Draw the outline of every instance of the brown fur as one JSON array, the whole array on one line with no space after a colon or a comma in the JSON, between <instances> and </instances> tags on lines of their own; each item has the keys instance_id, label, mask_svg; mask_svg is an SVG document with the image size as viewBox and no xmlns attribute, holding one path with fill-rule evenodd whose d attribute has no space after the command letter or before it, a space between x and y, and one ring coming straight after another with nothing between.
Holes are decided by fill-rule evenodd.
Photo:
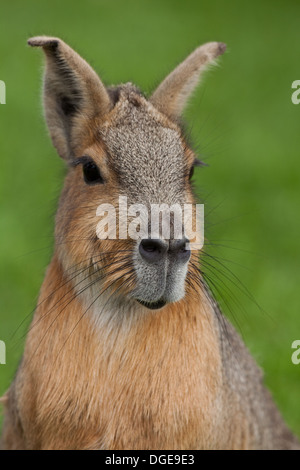
<instances>
[{"instance_id":1,"label":"brown fur","mask_svg":"<svg viewBox=\"0 0 300 470\"><path fill-rule=\"evenodd\" d=\"M24 377L25 382L22 386L22 396L27 405L20 410L20 419L23 424L23 447L38 449L79 449L83 448L126 449L140 448L145 449L175 449L196 448L207 436L200 435L211 427L211 437L214 433L211 417L216 414L221 373L220 357L215 348L216 340L210 320L204 315L194 315L183 301L175 306L168 306L159 315L151 314L132 319L130 329L125 322L120 322L110 331L102 333L94 329L87 318L80 319L83 310L79 300L72 302L72 311L66 310L55 320L55 329L50 327L57 312L47 315L55 298L44 303L33 321L37 324L29 331L26 352L20 369L35 371L31 379ZM47 272L47 282L56 284L63 275L55 258ZM52 342L49 350L38 355L39 344L48 328L52 332L47 341ZM211 362L216 370L211 374ZM28 403L34 404L34 408L28 409ZM76 327L68 340L68 334ZM69 290L70 286L66 285L63 290Z\"/></svg>"},{"instance_id":2,"label":"brown fur","mask_svg":"<svg viewBox=\"0 0 300 470\"><path fill-rule=\"evenodd\" d=\"M59 154L68 161L69 167L56 218L56 249L42 286L36 311L28 334L23 358L11 387L2 400L5 410L2 444L4 449L269 449L299 448L299 443L286 427L262 382L262 374L231 325L223 318L198 271L198 252L192 253L185 280L185 296L176 302L170 302L161 310L150 310L138 303L134 296L141 281L145 294L156 285L153 272L140 265L136 255L136 244L130 240L99 240L96 236L96 208L102 202L116 203L120 194L127 194L130 202L193 202L188 176L195 157L188 147L177 123L184 104L206 64L224 51L224 45L210 43L199 48L169 76L147 101L133 85L127 84L114 89L106 89L95 73L77 54L59 39L42 37L30 39L29 44L43 47L47 58L44 101L50 134ZM84 155L91 157L101 170L105 184L90 186L83 182L81 165L75 160ZM180 281L175 277L170 288Z\"/></svg>"}]
</instances>

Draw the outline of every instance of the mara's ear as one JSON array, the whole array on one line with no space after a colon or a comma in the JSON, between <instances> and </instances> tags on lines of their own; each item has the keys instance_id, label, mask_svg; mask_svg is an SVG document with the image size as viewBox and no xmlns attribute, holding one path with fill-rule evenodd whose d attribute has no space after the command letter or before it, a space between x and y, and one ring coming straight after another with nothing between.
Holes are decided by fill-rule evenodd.
<instances>
[{"instance_id":1,"label":"mara's ear","mask_svg":"<svg viewBox=\"0 0 300 470\"><path fill-rule=\"evenodd\" d=\"M158 109L172 119L176 120L180 117L190 95L198 83L203 72L209 64L213 64L217 57L225 52L227 46L223 43L217 42L210 42L199 47L193 52L167 76L154 92L149 101Z\"/></svg>"},{"instance_id":2,"label":"mara's ear","mask_svg":"<svg viewBox=\"0 0 300 470\"><path fill-rule=\"evenodd\" d=\"M60 39L42 36L29 39L28 44L34 47L42 47L46 57L46 67L44 79L44 102L45 116L53 143L61 157L68 159L73 155L80 140L80 136L91 119L96 116L102 116L108 112L112 106L107 90L94 70L74 51Z\"/></svg>"}]
</instances>

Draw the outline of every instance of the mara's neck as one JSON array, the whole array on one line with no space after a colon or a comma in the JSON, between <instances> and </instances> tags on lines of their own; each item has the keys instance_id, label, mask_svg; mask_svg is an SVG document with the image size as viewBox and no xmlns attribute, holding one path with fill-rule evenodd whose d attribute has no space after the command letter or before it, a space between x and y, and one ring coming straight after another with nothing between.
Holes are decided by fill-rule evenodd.
<instances>
[{"instance_id":1,"label":"mara's neck","mask_svg":"<svg viewBox=\"0 0 300 470\"><path fill-rule=\"evenodd\" d=\"M90 282L88 270L73 269L66 272L55 254L48 268L42 285L32 326L32 330L41 331L50 338L54 333L62 338L80 335L87 329L89 333L98 337L117 336L132 338L138 333L153 331L156 339L158 339L161 331L168 335L163 338L167 342L175 338L187 338L187 340L200 336L202 344L204 339L209 336L212 331L217 332L214 310L206 292L202 291L199 282L181 301L167 305L162 309L152 311L144 307L132 299L116 297L99 283Z\"/></svg>"},{"instance_id":2,"label":"mara's neck","mask_svg":"<svg viewBox=\"0 0 300 470\"><path fill-rule=\"evenodd\" d=\"M129 314L119 305L111 316L112 303L102 306L102 313L95 304L92 311L87 309L86 301L77 295L72 284L65 279L60 263L55 256L50 264L42 288L38 307L28 337L24 360L39 375L38 388L35 392L43 410L48 399L46 413L58 414L60 410L66 415L65 401L77 400L88 410L86 419L93 421L99 419L107 429L105 446L112 445L112 435L121 432L122 426L130 426L130 433L118 435L118 447L136 448L137 442L141 445L152 445L163 449L169 442L159 443L159 433L155 436L155 425L161 429L175 425L172 420L178 421L178 448L189 448L184 436L188 426L196 426L195 419L204 419L203 410L213 410L221 378L217 331L212 310L204 296L195 296L167 306L160 310L151 311L139 306ZM153 434L150 440L140 433L151 431L142 428L149 425ZM103 315L106 321L97 320L97 315ZM132 430L132 422L136 422L136 430ZM120 428L119 418L125 421Z\"/></svg>"}]
</instances>

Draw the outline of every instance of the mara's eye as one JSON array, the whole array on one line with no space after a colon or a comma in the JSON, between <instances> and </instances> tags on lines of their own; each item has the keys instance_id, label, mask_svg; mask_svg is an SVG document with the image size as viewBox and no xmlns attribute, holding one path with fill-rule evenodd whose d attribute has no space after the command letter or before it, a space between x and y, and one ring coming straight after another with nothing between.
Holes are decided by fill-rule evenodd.
<instances>
[{"instance_id":1,"label":"mara's eye","mask_svg":"<svg viewBox=\"0 0 300 470\"><path fill-rule=\"evenodd\" d=\"M90 161L89 162L85 162L83 165L83 169L84 179L86 183L91 185L94 184L100 184L104 183L103 179L101 175L98 167L94 162Z\"/></svg>"},{"instance_id":2,"label":"mara's eye","mask_svg":"<svg viewBox=\"0 0 300 470\"><path fill-rule=\"evenodd\" d=\"M194 165L193 165L190 170L189 176L189 180L191 180L192 176L193 178L194 170Z\"/></svg>"}]
</instances>

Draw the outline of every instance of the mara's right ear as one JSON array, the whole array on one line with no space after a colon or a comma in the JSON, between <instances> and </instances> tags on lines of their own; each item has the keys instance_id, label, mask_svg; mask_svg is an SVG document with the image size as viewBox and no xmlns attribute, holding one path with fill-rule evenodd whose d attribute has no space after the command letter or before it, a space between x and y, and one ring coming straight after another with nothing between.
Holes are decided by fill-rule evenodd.
<instances>
[{"instance_id":1,"label":"mara's right ear","mask_svg":"<svg viewBox=\"0 0 300 470\"><path fill-rule=\"evenodd\" d=\"M96 73L79 55L60 39L51 37L42 36L29 39L28 44L34 47L42 47L46 57L46 67L44 79L44 102L45 116L53 143L61 157L67 159L71 158L80 142L80 136L93 117L105 115L112 107L107 90Z\"/></svg>"}]
</instances>

